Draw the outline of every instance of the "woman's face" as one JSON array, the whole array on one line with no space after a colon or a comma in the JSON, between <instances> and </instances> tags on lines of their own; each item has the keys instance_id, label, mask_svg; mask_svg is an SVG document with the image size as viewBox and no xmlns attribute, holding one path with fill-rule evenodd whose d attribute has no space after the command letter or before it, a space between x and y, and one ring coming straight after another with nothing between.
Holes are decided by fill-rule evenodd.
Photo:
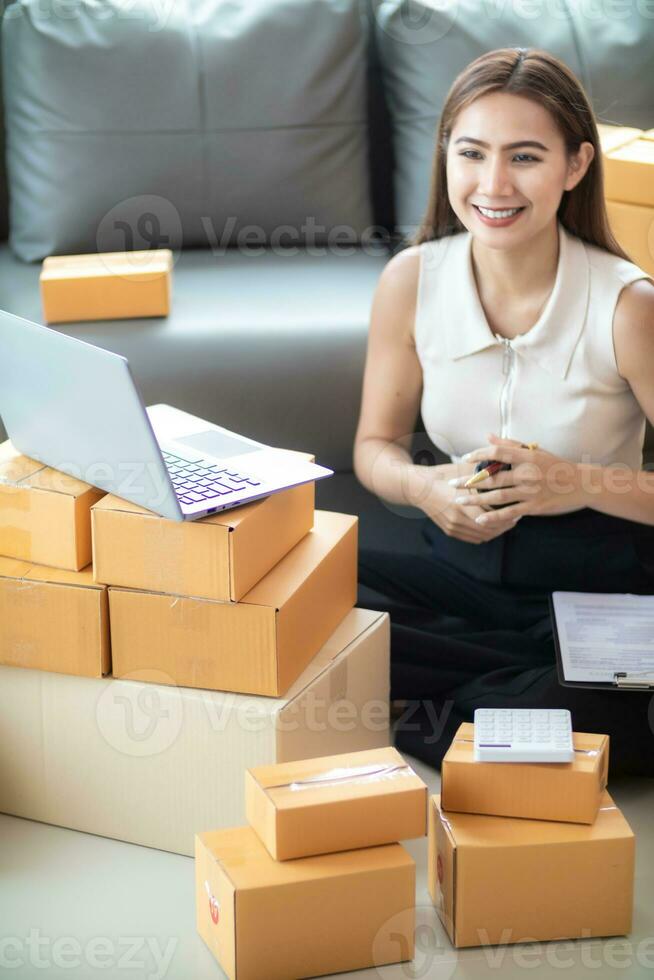
<instances>
[{"instance_id":1,"label":"woman's face","mask_svg":"<svg viewBox=\"0 0 654 980\"><path fill-rule=\"evenodd\" d=\"M453 127L447 151L447 183L451 206L463 225L487 247L504 249L516 247L539 232L554 220L564 191L572 189L583 177L595 153L591 142L584 142L575 156L568 160L563 139L550 113L539 104L525 97L501 92L495 92L480 97L460 112ZM517 215L504 218L483 215L479 207L496 212L518 209Z\"/></svg>"}]
</instances>

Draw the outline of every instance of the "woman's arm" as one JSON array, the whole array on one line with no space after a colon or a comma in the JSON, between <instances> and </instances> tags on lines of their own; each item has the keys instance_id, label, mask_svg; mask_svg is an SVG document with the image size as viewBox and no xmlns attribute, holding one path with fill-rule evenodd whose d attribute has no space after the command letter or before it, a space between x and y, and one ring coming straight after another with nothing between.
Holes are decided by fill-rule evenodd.
<instances>
[{"instance_id":1,"label":"woman's arm","mask_svg":"<svg viewBox=\"0 0 654 980\"><path fill-rule=\"evenodd\" d=\"M447 534L472 543L481 543L504 532L513 522L508 520L493 528L481 528L473 519L483 512L480 507L462 507L454 503L455 490L446 483L449 478L465 473L470 475L475 467L471 465L450 463L434 466L423 466L412 463L410 452L422 391L422 369L416 352L413 334L420 263L419 248L410 247L394 256L384 268L373 298L360 416L354 447L354 471L360 482L374 494L390 502L420 508Z\"/></svg>"},{"instance_id":2,"label":"woman's arm","mask_svg":"<svg viewBox=\"0 0 654 980\"><path fill-rule=\"evenodd\" d=\"M613 332L616 361L620 375L628 381L649 422L654 425L654 282L642 278L624 288L620 294L614 316ZM580 464L580 483L584 505L608 514L654 526L654 472Z\"/></svg>"}]
</instances>

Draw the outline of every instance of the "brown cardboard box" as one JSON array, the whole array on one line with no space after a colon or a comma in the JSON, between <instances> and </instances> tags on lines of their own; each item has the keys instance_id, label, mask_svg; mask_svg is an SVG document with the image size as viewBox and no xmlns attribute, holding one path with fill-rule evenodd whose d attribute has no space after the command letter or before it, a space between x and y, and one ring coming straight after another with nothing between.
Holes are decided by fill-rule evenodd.
<instances>
[{"instance_id":1,"label":"brown cardboard box","mask_svg":"<svg viewBox=\"0 0 654 980\"><path fill-rule=\"evenodd\" d=\"M596 819L602 795L607 785L609 757L609 736L600 734L573 733L575 757L572 763L501 763L479 762L474 759L474 724L462 723L443 759L441 771L441 801L443 810L590 824Z\"/></svg>"},{"instance_id":2,"label":"brown cardboard box","mask_svg":"<svg viewBox=\"0 0 654 980\"><path fill-rule=\"evenodd\" d=\"M654 207L607 200L606 205L608 218L611 229L618 242L629 256L631 260L654 277Z\"/></svg>"},{"instance_id":3,"label":"brown cardboard box","mask_svg":"<svg viewBox=\"0 0 654 980\"><path fill-rule=\"evenodd\" d=\"M238 603L114 588L109 589L112 637L113 676L122 677L138 671L141 679L207 689L278 696L288 689L355 603L357 588L357 517L316 510L313 529Z\"/></svg>"},{"instance_id":4,"label":"brown cardboard box","mask_svg":"<svg viewBox=\"0 0 654 980\"><path fill-rule=\"evenodd\" d=\"M254 768L246 771L245 782L246 818L275 860L283 860L389 843L424 836L427 831L427 787L394 747L388 747Z\"/></svg>"},{"instance_id":5,"label":"brown cardboard box","mask_svg":"<svg viewBox=\"0 0 654 980\"><path fill-rule=\"evenodd\" d=\"M637 128L631 127L616 126L607 124L597 124L598 133L600 137L600 141L603 155L638 138L645 137L643 131Z\"/></svg>"},{"instance_id":6,"label":"brown cardboard box","mask_svg":"<svg viewBox=\"0 0 654 980\"><path fill-rule=\"evenodd\" d=\"M428 888L439 915L454 946L460 947L572 938L626 935L631 929L632 918L635 838L626 820L605 790L596 822L590 825L446 812L442 810L439 796L431 796L429 813Z\"/></svg>"},{"instance_id":7,"label":"brown cardboard box","mask_svg":"<svg viewBox=\"0 0 654 980\"><path fill-rule=\"evenodd\" d=\"M50 468L19 453L8 440L0 445L0 555L75 571L85 568L91 561L91 506L104 496L104 492L64 473Z\"/></svg>"},{"instance_id":8,"label":"brown cardboard box","mask_svg":"<svg viewBox=\"0 0 654 980\"><path fill-rule=\"evenodd\" d=\"M79 573L40 566L7 558L0 558L0 664L99 678L110 670L109 623L106 588L94 583L90 566Z\"/></svg>"},{"instance_id":9,"label":"brown cardboard box","mask_svg":"<svg viewBox=\"0 0 654 980\"><path fill-rule=\"evenodd\" d=\"M245 824L244 771L250 767L389 745L390 630L388 614L353 608L282 699L191 689L131 680L80 677L0 666L0 812L193 856L195 833L202 827L224 828ZM117 800L129 800L129 805L116 805Z\"/></svg>"},{"instance_id":10,"label":"brown cardboard box","mask_svg":"<svg viewBox=\"0 0 654 980\"><path fill-rule=\"evenodd\" d=\"M605 195L607 199L642 205L654 206L654 141L640 138L620 146L604 155L603 161L605 178L604 185Z\"/></svg>"},{"instance_id":11,"label":"brown cardboard box","mask_svg":"<svg viewBox=\"0 0 654 980\"><path fill-rule=\"evenodd\" d=\"M112 495L105 496L92 510L94 576L97 581L111 585L212 599L238 601L282 558L310 531L313 524L315 486L312 482L264 497L251 503L191 522L171 521Z\"/></svg>"},{"instance_id":12,"label":"brown cardboard box","mask_svg":"<svg viewBox=\"0 0 654 980\"><path fill-rule=\"evenodd\" d=\"M173 260L172 252L166 249L77 255L51 256L44 260L40 277L40 288L45 322L52 323L165 316L169 314Z\"/></svg>"},{"instance_id":13,"label":"brown cardboard box","mask_svg":"<svg viewBox=\"0 0 654 980\"><path fill-rule=\"evenodd\" d=\"M312 977L409 960L414 956L415 862L399 843L283 862L275 862L250 826L200 833L196 838L196 907L198 932L231 980L285 980L289 978Z\"/></svg>"}]
</instances>

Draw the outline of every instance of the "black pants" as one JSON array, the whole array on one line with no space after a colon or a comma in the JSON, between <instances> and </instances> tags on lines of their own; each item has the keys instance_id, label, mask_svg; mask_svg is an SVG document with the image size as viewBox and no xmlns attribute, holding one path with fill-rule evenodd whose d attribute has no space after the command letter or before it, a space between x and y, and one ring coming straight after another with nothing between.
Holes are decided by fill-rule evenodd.
<instances>
[{"instance_id":1,"label":"black pants","mask_svg":"<svg viewBox=\"0 0 654 980\"><path fill-rule=\"evenodd\" d=\"M610 734L610 773L654 774L654 698L651 693L572 688L558 684L548 598L551 591L620 592L654 594L654 528L585 509L555 517L525 517L511 530L492 541L475 546L445 535L432 521L424 520L423 535L431 549L427 556L400 555L371 550L360 551L358 604L391 613L391 698L410 702L395 724L396 747L437 767L461 722L472 721L475 707L559 707L571 709L573 730Z\"/></svg>"}]
</instances>

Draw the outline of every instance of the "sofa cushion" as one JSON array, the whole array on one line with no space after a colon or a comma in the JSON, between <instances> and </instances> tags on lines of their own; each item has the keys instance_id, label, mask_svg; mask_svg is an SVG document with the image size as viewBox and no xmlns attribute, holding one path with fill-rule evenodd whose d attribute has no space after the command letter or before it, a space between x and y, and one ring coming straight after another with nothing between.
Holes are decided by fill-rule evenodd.
<instances>
[{"instance_id":1,"label":"sofa cushion","mask_svg":"<svg viewBox=\"0 0 654 980\"><path fill-rule=\"evenodd\" d=\"M495 1L464 0L434 4L433 0L375 0L375 26L394 132L396 214L399 234L409 238L420 222L426 209L437 125L447 93L457 74L482 53L506 46L536 47L547 50L564 61L582 82L600 121L651 128L654 115L654 90L651 85L652 17L638 4L617 4L611 15L590 9L594 5L536 0L523 4L500 4Z\"/></svg>"},{"instance_id":2,"label":"sofa cushion","mask_svg":"<svg viewBox=\"0 0 654 980\"><path fill-rule=\"evenodd\" d=\"M11 207L11 244L16 254L29 262L51 254L165 245L178 246L236 245L246 233L250 240L324 242L330 233L360 239L371 221L366 114L366 22L359 0L190 0L186 3L153 3L149 0L77 0L61 15L61 0L14 0L4 17L3 50Z\"/></svg>"}]
</instances>

